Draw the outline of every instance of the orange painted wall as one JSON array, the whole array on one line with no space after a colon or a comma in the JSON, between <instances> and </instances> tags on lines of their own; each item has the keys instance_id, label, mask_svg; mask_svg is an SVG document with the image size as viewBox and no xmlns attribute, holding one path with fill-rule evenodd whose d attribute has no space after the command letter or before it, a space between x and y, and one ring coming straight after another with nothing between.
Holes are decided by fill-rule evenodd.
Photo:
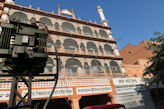
<instances>
[{"instance_id":1,"label":"orange painted wall","mask_svg":"<svg viewBox=\"0 0 164 109\"><path fill-rule=\"evenodd\" d=\"M135 46L134 46L130 44L129 44L120 51L121 58L122 56L123 58L123 63L126 70L129 75L129 77L143 77L143 73L145 72L145 68L150 64L146 62L148 62L148 58L152 57L153 55L152 51L146 49L147 41L144 41L139 44ZM147 77L151 77L148 75L144 76Z\"/></svg>"},{"instance_id":2,"label":"orange painted wall","mask_svg":"<svg viewBox=\"0 0 164 109\"><path fill-rule=\"evenodd\" d=\"M144 41L139 44L135 46L134 46L130 44L129 44L121 50L120 49L120 54L123 59L123 63L126 64L136 64L138 61L138 59L147 59L153 56L153 55L152 51L146 49L147 45L147 41Z\"/></svg>"}]
</instances>

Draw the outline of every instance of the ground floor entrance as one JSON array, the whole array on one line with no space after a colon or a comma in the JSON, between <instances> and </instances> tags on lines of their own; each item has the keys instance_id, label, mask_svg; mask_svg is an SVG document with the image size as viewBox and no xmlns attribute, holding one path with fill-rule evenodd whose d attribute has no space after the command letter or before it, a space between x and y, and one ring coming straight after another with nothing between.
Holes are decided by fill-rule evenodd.
<instances>
[{"instance_id":1,"label":"ground floor entrance","mask_svg":"<svg viewBox=\"0 0 164 109\"><path fill-rule=\"evenodd\" d=\"M155 107L149 92L139 92L137 93L128 93L120 94L116 95L118 103L123 104L125 105L127 109L155 109Z\"/></svg>"},{"instance_id":2,"label":"ground floor entrance","mask_svg":"<svg viewBox=\"0 0 164 109\"><path fill-rule=\"evenodd\" d=\"M8 105L7 103L0 103L0 109L7 109Z\"/></svg>"},{"instance_id":3,"label":"ground floor entrance","mask_svg":"<svg viewBox=\"0 0 164 109\"><path fill-rule=\"evenodd\" d=\"M109 104L113 103L111 102L111 98L108 94L104 94L102 95L98 95L88 96L84 96L80 99L79 104L80 105L80 109L83 109L84 107L96 105Z\"/></svg>"},{"instance_id":4,"label":"ground floor entrance","mask_svg":"<svg viewBox=\"0 0 164 109\"><path fill-rule=\"evenodd\" d=\"M58 99L54 99L50 100L49 105L48 103L47 109L72 109L71 106L71 102L66 98L62 98ZM32 103L34 105L38 105L38 109L42 109L46 101L47 100L33 100Z\"/></svg>"}]
</instances>

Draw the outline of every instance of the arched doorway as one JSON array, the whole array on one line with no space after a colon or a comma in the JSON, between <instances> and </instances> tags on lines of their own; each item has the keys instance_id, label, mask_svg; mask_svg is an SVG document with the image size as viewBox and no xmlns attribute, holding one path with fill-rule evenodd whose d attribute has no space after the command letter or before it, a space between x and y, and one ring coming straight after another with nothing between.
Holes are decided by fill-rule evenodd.
<instances>
[{"instance_id":1,"label":"arched doorway","mask_svg":"<svg viewBox=\"0 0 164 109\"><path fill-rule=\"evenodd\" d=\"M111 98L111 96L110 98L108 94L101 94L103 95L99 95L87 96L83 96L80 100L79 102L80 108L81 109L85 108L84 107L96 105L103 105L109 103L109 102L112 103Z\"/></svg>"}]
</instances>

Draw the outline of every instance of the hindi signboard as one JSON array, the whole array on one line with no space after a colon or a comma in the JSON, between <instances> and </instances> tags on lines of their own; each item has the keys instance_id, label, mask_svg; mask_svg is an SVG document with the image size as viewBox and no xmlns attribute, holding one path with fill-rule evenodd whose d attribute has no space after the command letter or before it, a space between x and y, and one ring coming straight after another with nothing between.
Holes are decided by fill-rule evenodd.
<instances>
[{"instance_id":1,"label":"hindi signboard","mask_svg":"<svg viewBox=\"0 0 164 109\"><path fill-rule=\"evenodd\" d=\"M114 78L113 81L115 88L117 94L135 92L141 91L145 91L146 89L144 81L140 78Z\"/></svg>"},{"instance_id":2,"label":"hindi signboard","mask_svg":"<svg viewBox=\"0 0 164 109\"><path fill-rule=\"evenodd\" d=\"M53 89L33 89L32 92L32 98L38 98L49 97L52 90ZM71 88L56 88L52 96L52 97L55 96L66 96L73 95L73 89ZM22 93L23 97L27 92L27 90L23 90Z\"/></svg>"},{"instance_id":3,"label":"hindi signboard","mask_svg":"<svg viewBox=\"0 0 164 109\"><path fill-rule=\"evenodd\" d=\"M95 87L82 87L76 88L76 92L78 95L81 94L89 94L100 93L104 93L107 92L105 93L112 92L112 90L111 86L97 86Z\"/></svg>"},{"instance_id":4,"label":"hindi signboard","mask_svg":"<svg viewBox=\"0 0 164 109\"><path fill-rule=\"evenodd\" d=\"M0 100L9 100L10 95L10 91L0 91Z\"/></svg>"}]
</instances>

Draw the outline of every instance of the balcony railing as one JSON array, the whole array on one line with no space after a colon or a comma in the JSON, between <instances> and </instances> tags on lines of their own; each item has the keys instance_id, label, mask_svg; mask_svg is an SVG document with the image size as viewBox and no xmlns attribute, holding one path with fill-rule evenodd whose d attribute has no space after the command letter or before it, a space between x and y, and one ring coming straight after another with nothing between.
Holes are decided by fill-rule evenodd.
<instances>
[{"instance_id":1,"label":"balcony railing","mask_svg":"<svg viewBox=\"0 0 164 109\"><path fill-rule=\"evenodd\" d=\"M113 73L113 78L123 78L128 77L128 73Z\"/></svg>"},{"instance_id":2,"label":"balcony railing","mask_svg":"<svg viewBox=\"0 0 164 109\"><path fill-rule=\"evenodd\" d=\"M114 54L109 54L103 53L103 54L99 52L88 52L88 50L82 51L81 49L75 50L68 49L64 49L64 47L60 47L62 48L58 49L58 52L63 53L75 54L79 55L77 54L82 55L96 56L100 56L101 58L101 56L108 57L116 57L116 55ZM54 49L54 47L49 48L47 49L49 53L50 52L55 52Z\"/></svg>"}]
</instances>

